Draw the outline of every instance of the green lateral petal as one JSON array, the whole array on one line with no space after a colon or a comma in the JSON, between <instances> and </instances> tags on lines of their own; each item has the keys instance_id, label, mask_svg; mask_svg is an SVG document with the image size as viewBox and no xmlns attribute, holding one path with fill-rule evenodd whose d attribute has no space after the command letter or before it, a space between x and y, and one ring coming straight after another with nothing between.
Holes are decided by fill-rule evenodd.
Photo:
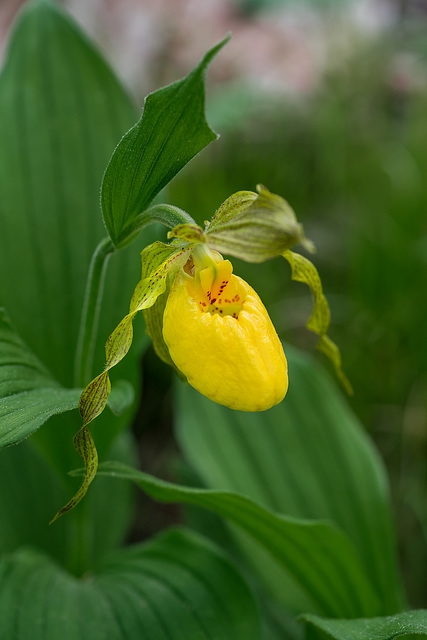
<instances>
[{"instance_id":1,"label":"green lateral petal","mask_svg":"<svg viewBox=\"0 0 427 640\"><path fill-rule=\"evenodd\" d=\"M165 291L157 299L154 305L148 309L143 310L146 327L146 331L152 341L154 349L158 357L164 362L175 369L178 375L182 378L182 375L176 367L171 358L165 342L164 342L162 330L163 326L163 315L170 289L174 280L170 278Z\"/></svg>"},{"instance_id":2,"label":"green lateral petal","mask_svg":"<svg viewBox=\"0 0 427 640\"><path fill-rule=\"evenodd\" d=\"M111 384L108 373L110 369L119 363L129 351L133 337L133 318L137 312L152 306L160 295L165 291L168 276L182 266L187 261L190 249L178 249L172 245L166 245L160 242L156 242L145 249L141 254L143 267L141 279L135 288L130 305L130 311L121 321L108 338L106 345L106 365L104 371L88 384L80 396L79 410L83 420L83 425L74 438L74 446L85 462L85 475L81 486L78 491L68 503L57 513L52 522L77 505L86 493L90 484L96 475L98 459L94 442L87 425L102 413L107 403L111 390Z\"/></svg>"},{"instance_id":3,"label":"green lateral petal","mask_svg":"<svg viewBox=\"0 0 427 640\"><path fill-rule=\"evenodd\" d=\"M311 315L306 324L307 328L319 336L319 341L316 347L325 354L333 364L338 378L343 386L351 396L353 392L351 384L342 370L342 364L340 352L336 344L326 335L330 322L330 309L326 298L323 293L322 283L316 268L308 259L301 255L287 249L282 255L289 262L292 272L292 279L308 285L314 297L314 307Z\"/></svg>"},{"instance_id":4,"label":"green lateral petal","mask_svg":"<svg viewBox=\"0 0 427 640\"><path fill-rule=\"evenodd\" d=\"M198 66L185 78L153 93L147 97L141 118L122 139L115 151L106 170L102 184L101 201L105 224L112 240L117 247L128 235L127 229L138 215L145 210L152 200L161 190L192 158L217 137L207 124L205 116L204 78L208 65L228 40L228 36L208 52Z\"/></svg>"},{"instance_id":5,"label":"green lateral petal","mask_svg":"<svg viewBox=\"0 0 427 640\"><path fill-rule=\"evenodd\" d=\"M258 195L251 192L244 191L234 194L223 203L208 226L206 233L206 241L212 249L250 262L259 263L282 254L286 250L301 242L309 249L313 248L312 244L305 239L302 227L298 222L294 212L287 202L279 196L271 193L263 186L257 185Z\"/></svg>"},{"instance_id":6,"label":"green lateral petal","mask_svg":"<svg viewBox=\"0 0 427 640\"><path fill-rule=\"evenodd\" d=\"M76 434L73 441L77 451L84 461L85 467L85 475L81 486L73 497L54 517L49 524L51 524L62 515L76 506L85 495L96 474L98 463L98 456L95 444L92 435L87 427L83 426Z\"/></svg>"},{"instance_id":7,"label":"green lateral petal","mask_svg":"<svg viewBox=\"0 0 427 640\"><path fill-rule=\"evenodd\" d=\"M164 341L162 332L163 324L163 315L168 296L178 268L172 268L167 278L164 291L158 296L154 304L144 309L143 313L146 325L146 331L152 340L155 351L159 358L174 369L182 379L182 373L177 369L170 356L169 351ZM176 251L172 245L168 245L158 242L153 245L149 256L142 260L142 279L146 278L151 269L159 267L164 259L168 256L172 256L171 251ZM180 267L184 265L190 253L190 250L184 250L177 263ZM186 228L188 225L179 225ZM197 225L193 225L198 229Z\"/></svg>"}]
</instances>

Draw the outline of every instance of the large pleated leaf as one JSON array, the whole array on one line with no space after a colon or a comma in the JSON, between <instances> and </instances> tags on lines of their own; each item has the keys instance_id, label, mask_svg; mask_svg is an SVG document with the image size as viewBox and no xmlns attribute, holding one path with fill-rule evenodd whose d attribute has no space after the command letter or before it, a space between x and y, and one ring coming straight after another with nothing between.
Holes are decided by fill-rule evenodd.
<instances>
[{"instance_id":1,"label":"large pleated leaf","mask_svg":"<svg viewBox=\"0 0 427 640\"><path fill-rule=\"evenodd\" d=\"M188 504L205 508L236 525L251 537L268 555L273 571L287 570L311 605L311 609L329 616L355 617L362 611L364 616L375 615L381 606L354 548L348 537L328 522L304 520L283 516L263 507L242 495L233 492L196 489L166 482L117 462L107 462L100 466L100 472L131 480L156 500Z\"/></svg>"},{"instance_id":2,"label":"large pleated leaf","mask_svg":"<svg viewBox=\"0 0 427 640\"><path fill-rule=\"evenodd\" d=\"M43 423L50 415L77 405L79 393L73 388L75 352L88 270L92 253L105 234L99 203L101 178L115 145L136 118L136 109L104 61L74 23L53 1L37 0L26 2L12 33L0 84L0 303L6 307L16 329L27 347L5 328L2 355L3 373L2 431L3 443L17 442ZM100 499L100 485L94 487L84 508L51 530L47 524L78 483L67 474L80 463L71 441L81 422L76 410L54 416L17 449L10 447L1 452L0 547L4 552L21 544L38 544L63 562L82 569L90 567L98 554L118 544L127 531L131 508L127 490L106 486L105 502ZM95 358L95 369L103 369L105 340L126 310L140 271L139 246L113 255L108 265ZM118 419L108 410L98 423L96 437L101 459L110 449L118 431L130 421L131 408ZM121 368L120 377L130 380L137 392L139 386L137 362L143 342L143 327L139 327L132 353ZM117 513L111 511L109 499L120 502Z\"/></svg>"},{"instance_id":3,"label":"large pleated leaf","mask_svg":"<svg viewBox=\"0 0 427 640\"><path fill-rule=\"evenodd\" d=\"M56 471L55 466L48 463L36 445L36 440L31 438L20 444L0 451L0 554L10 553L23 546L34 546L48 554L74 574L78 575L97 566L104 555L122 543L127 534L134 515L135 488L125 481L119 482L110 478L97 478L82 507L52 526L48 524L57 509L67 499L71 488ZM129 463L134 461L134 444L121 434L112 445L109 454ZM60 428L62 424L52 424Z\"/></svg>"},{"instance_id":4,"label":"large pleated leaf","mask_svg":"<svg viewBox=\"0 0 427 640\"><path fill-rule=\"evenodd\" d=\"M427 637L427 610L415 610L401 613L393 616L381 617L369 619L343 620L337 620L323 619L312 615L304 616L305 621L308 623L308 627L322 631L322 638L331 638L337 640L393 640L400 637L423 638ZM320 637L312 635L308 637Z\"/></svg>"},{"instance_id":5,"label":"large pleated leaf","mask_svg":"<svg viewBox=\"0 0 427 640\"><path fill-rule=\"evenodd\" d=\"M93 252L105 235L99 203L101 179L108 161L121 136L135 120L137 111L115 77L94 47L56 3L45 0L30 0L25 5L12 33L0 84L0 303L5 306L19 334L54 378L66 387L74 387L74 363L88 269ZM141 238L138 245L116 253L109 260L106 276L94 357L94 372L103 369L105 341L126 310L140 271L139 251L149 237ZM36 434L37 444L61 473L65 483L68 470L78 465L71 439L81 423L79 417L73 421L66 414L52 419L56 427L46 436L43 429ZM100 422L97 443L100 456L108 450L118 431L129 422L136 403L119 419L107 411ZM142 327L136 334L132 352L121 367L119 376L130 381L137 392L139 387L138 361L144 341L144 331Z\"/></svg>"},{"instance_id":6,"label":"large pleated leaf","mask_svg":"<svg viewBox=\"0 0 427 640\"><path fill-rule=\"evenodd\" d=\"M12 444L16 444L30 435L53 415L58 414L77 408L80 390L63 388L52 378L47 370L26 346L13 329L4 310L0 308L0 448Z\"/></svg>"},{"instance_id":7,"label":"large pleated leaf","mask_svg":"<svg viewBox=\"0 0 427 640\"><path fill-rule=\"evenodd\" d=\"M255 603L247 586L225 557L200 537L181 530L175 530L167 533L147 545L124 551L109 562L97 573L77 579L65 572L44 556L27 549L6 557L0 562L0 614L2 637L18 640L135 640L245 640L260 640L261 636Z\"/></svg>"},{"instance_id":8,"label":"large pleated leaf","mask_svg":"<svg viewBox=\"0 0 427 640\"><path fill-rule=\"evenodd\" d=\"M67 15L55 3L48 0L33 0L26 3L11 38L4 69L0 79L0 303L6 307L20 335L60 382L69 387L73 385L74 358L87 274L92 253L105 234L99 204L99 194L102 175L109 158L120 138L135 119L136 110L110 70L97 52ZM106 294L100 317L99 346L96 352L95 366L103 368L103 345L109 333L123 314L139 274L139 259L137 250L111 257L106 280Z\"/></svg>"},{"instance_id":9,"label":"large pleated leaf","mask_svg":"<svg viewBox=\"0 0 427 640\"><path fill-rule=\"evenodd\" d=\"M387 484L382 463L365 433L323 370L306 356L287 348L290 382L288 394L280 405L264 413L252 414L231 411L208 400L187 385L177 388L178 438L188 459L206 486L220 490L237 491L280 513L302 518L327 519L337 525L353 542L373 587L381 598L381 615L400 611L402 604L401 588L396 568L395 547ZM252 547L248 551L254 564L276 594L281 595L277 587L283 578L275 575ZM307 605L297 597L291 602L296 593L290 588L288 593L282 591L285 601L301 610ZM346 571L345 560L341 570Z\"/></svg>"}]
</instances>

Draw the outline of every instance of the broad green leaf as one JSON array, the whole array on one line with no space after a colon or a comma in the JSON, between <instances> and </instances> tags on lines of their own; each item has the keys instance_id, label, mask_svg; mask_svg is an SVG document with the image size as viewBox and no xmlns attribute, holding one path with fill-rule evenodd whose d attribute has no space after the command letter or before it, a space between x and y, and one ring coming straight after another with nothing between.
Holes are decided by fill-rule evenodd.
<instances>
[{"instance_id":1,"label":"broad green leaf","mask_svg":"<svg viewBox=\"0 0 427 640\"><path fill-rule=\"evenodd\" d=\"M363 611L365 616L374 615L380 610L380 603L355 550L348 537L330 523L323 521L312 521L283 516L263 507L243 495L234 492L195 489L166 482L117 462L109 462L100 465L100 472L131 480L152 497L163 502L176 502L202 507L237 525L248 534L273 558L275 565L286 569L323 615L354 617Z\"/></svg>"},{"instance_id":2,"label":"broad green leaf","mask_svg":"<svg viewBox=\"0 0 427 640\"><path fill-rule=\"evenodd\" d=\"M387 481L382 463L362 428L324 371L313 360L289 347L284 347L288 359L290 384L286 399L279 405L261 414L248 414L229 410L206 399L186 384L177 387L177 435L181 448L205 486L223 491L238 491L275 512L299 518L325 519L337 525L353 542L371 583L381 599L381 615L393 613L402 609L402 591L396 567L396 552ZM256 566L256 570L274 591L277 580L263 565L263 557L257 558L254 550L251 560ZM276 590L276 595L289 602L295 593L291 590L280 593ZM302 601L298 609L305 610Z\"/></svg>"},{"instance_id":3,"label":"broad green leaf","mask_svg":"<svg viewBox=\"0 0 427 640\"><path fill-rule=\"evenodd\" d=\"M6 307L20 335L60 382L68 387L73 386L74 359L87 273L92 253L105 232L99 206L99 191L103 172L114 147L135 118L136 110L112 73L93 46L56 3L43 0L33 0L26 3L12 35L0 83L0 303ZM138 275L139 264L135 254L127 251L111 258L107 273L106 287L108 294L103 302L100 317L100 346L96 351L96 366L101 367L104 358L102 344L122 315Z\"/></svg>"},{"instance_id":4,"label":"broad green leaf","mask_svg":"<svg viewBox=\"0 0 427 640\"><path fill-rule=\"evenodd\" d=\"M53 415L62 413L77 408L81 391L77 389L65 389L57 383L15 332L4 310L0 308L0 447L18 443L30 435L49 419Z\"/></svg>"},{"instance_id":5,"label":"broad green leaf","mask_svg":"<svg viewBox=\"0 0 427 640\"><path fill-rule=\"evenodd\" d=\"M298 222L294 212L290 206L282 197L271 193L261 185L257 185L258 194L244 191L233 194L223 203L207 226L206 235L206 241L211 248L222 253L236 257L249 262L262 262L280 255L286 250L300 242L312 250L313 246L304 236L302 226Z\"/></svg>"},{"instance_id":6,"label":"broad green leaf","mask_svg":"<svg viewBox=\"0 0 427 640\"><path fill-rule=\"evenodd\" d=\"M89 578L77 579L65 572L47 558L29 549L4 557L0 564L0 618L3 637L19 640L121 640L231 640L261 640L260 626L254 600L248 588L236 570L218 550L198 536L182 530L173 530L147 544L126 550L118 554Z\"/></svg>"},{"instance_id":7,"label":"broad green leaf","mask_svg":"<svg viewBox=\"0 0 427 640\"><path fill-rule=\"evenodd\" d=\"M216 138L216 134L211 130L206 121L205 114L204 78L208 65L227 41L228 37L207 52L199 64L187 77L153 93L147 97L141 118L124 136L117 147L106 170L102 184L101 199L104 220L112 241L117 245L126 240L135 218L144 211L159 192L188 162L208 144Z\"/></svg>"},{"instance_id":8,"label":"broad green leaf","mask_svg":"<svg viewBox=\"0 0 427 640\"><path fill-rule=\"evenodd\" d=\"M319 337L317 348L327 356L333 365L338 378L350 396L353 392L351 384L342 370L342 365L340 352L336 344L327 336L327 332L330 322L330 312L327 300L323 293L322 283L316 268L306 257L286 249L282 256L289 262L292 272L292 279L308 285L312 293L314 300L314 307L311 315L306 325L308 329L316 333Z\"/></svg>"},{"instance_id":9,"label":"broad green leaf","mask_svg":"<svg viewBox=\"0 0 427 640\"><path fill-rule=\"evenodd\" d=\"M0 554L10 553L23 546L33 546L48 554L68 570L77 575L94 569L106 554L120 545L128 534L134 515L135 488L125 481L119 483L113 478L97 478L83 506L51 527L48 522L60 504L65 502L77 479L73 478L66 484L50 463L44 459L43 453L37 446L36 440L32 437L18 446L5 448L0 453ZM110 448L109 455L130 463L135 462L135 443L122 433ZM55 428L62 424L48 424L47 429L51 437L55 437ZM76 453L74 463L78 463Z\"/></svg>"},{"instance_id":10,"label":"broad green leaf","mask_svg":"<svg viewBox=\"0 0 427 640\"><path fill-rule=\"evenodd\" d=\"M0 78L0 247L0 296L22 338L60 383L67 387L73 387L75 353L85 292L86 277L93 252L105 234L99 203L99 191L103 172L116 144L135 119L136 109L104 61L74 23L55 3L44 0L33 0L26 3L12 35L4 69ZM106 274L105 295L100 307L98 336L94 366L99 372L105 362L103 345L110 332L126 311L140 268L136 250L127 249L111 256ZM65 416L52 418L55 429L46 438L41 429L35 436L39 448L66 482L68 470L78 464L71 444L70 420ZM102 429L97 435L97 444L105 454L118 431L128 423L135 408L135 403L119 419L106 412L102 420ZM120 376L130 381L135 389L140 389L138 361L145 338L141 327L134 349L121 367ZM26 416L15 413L16 421L25 425ZM48 395L51 403L55 403L56 391ZM29 405L27 412L32 414L39 407Z\"/></svg>"},{"instance_id":11,"label":"broad green leaf","mask_svg":"<svg viewBox=\"0 0 427 640\"><path fill-rule=\"evenodd\" d=\"M311 615L304 616L304 620L308 626L323 631L322 637L338 640L393 640L398 637L413 635L427 637L427 610L415 610L403 612L393 616L381 617L367 619L345 620L335 620L323 619L317 616Z\"/></svg>"}]
</instances>

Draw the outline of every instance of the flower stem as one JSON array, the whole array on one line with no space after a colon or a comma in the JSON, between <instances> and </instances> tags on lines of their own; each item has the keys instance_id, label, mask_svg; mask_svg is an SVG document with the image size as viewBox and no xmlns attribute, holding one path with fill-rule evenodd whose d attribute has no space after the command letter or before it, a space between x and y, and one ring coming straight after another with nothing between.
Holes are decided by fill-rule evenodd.
<instances>
[{"instance_id":1,"label":"flower stem","mask_svg":"<svg viewBox=\"0 0 427 640\"><path fill-rule=\"evenodd\" d=\"M152 206L148 209L135 217L132 221L126 228L126 233L117 246L121 248L132 242L136 234L140 232L142 228L154 222L160 222L170 229L180 224L195 224L194 219L186 212L172 205L166 204L157 204Z\"/></svg>"},{"instance_id":2,"label":"flower stem","mask_svg":"<svg viewBox=\"0 0 427 640\"><path fill-rule=\"evenodd\" d=\"M116 250L110 238L104 238L98 245L95 250L90 263L86 286L85 296L80 324L80 328L76 351L74 376L75 386L79 387L83 387L91 380L94 352L98 327L105 275L106 269L110 255Z\"/></svg>"}]
</instances>

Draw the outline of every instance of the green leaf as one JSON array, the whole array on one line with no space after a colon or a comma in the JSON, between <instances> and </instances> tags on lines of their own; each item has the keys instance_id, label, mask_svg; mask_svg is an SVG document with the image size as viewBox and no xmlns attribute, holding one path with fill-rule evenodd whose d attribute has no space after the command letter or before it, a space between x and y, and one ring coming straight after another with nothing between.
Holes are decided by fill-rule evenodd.
<instances>
[{"instance_id":1,"label":"green leaf","mask_svg":"<svg viewBox=\"0 0 427 640\"><path fill-rule=\"evenodd\" d=\"M0 308L0 447L18 443L30 435L49 419L53 415L62 413L77 408L80 394L80 389L64 389L52 378L46 369L27 347L14 330L4 310Z\"/></svg>"},{"instance_id":2,"label":"green leaf","mask_svg":"<svg viewBox=\"0 0 427 640\"><path fill-rule=\"evenodd\" d=\"M67 485L43 456L43 452L39 449L33 436L15 447L9 447L0 451L0 484L2 488L0 504L0 554L10 553L23 546L33 546L49 555L75 575L94 569L105 555L118 547L125 539L133 522L135 489L128 482L107 478L100 478L95 481L83 507L49 528L48 522L59 505L64 503L77 478L66 477ZM135 461L135 442L121 433L110 448L109 455L131 464ZM55 428L62 426L56 418L56 424L50 424L47 431L55 438Z\"/></svg>"},{"instance_id":3,"label":"green leaf","mask_svg":"<svg viewBox=\"0 0 427 640\"><path fill-rule=\"evenodd\" d=\"M114 147L135 118L135 107L98 53L73 21L53 2L35 0L26 3L12 34L4 68L0 78L0 271L0 304L6 307L20 335L63 386L73 387L74 354L78 336L87 273L93 251L105 233L99 206L99 191L103 172ZM122 315L138 275L139 265L133 254L127 251L111 258L107 273L108 295L103 302L100 317L100 344L96 351L95 366L101 367L104 361L102 344Z\"/></svg>"},{"instance_id":4,"label":"green leaf","mask_svg":"<svg viewBox=\"0 0 427 640\"><path fill-rule=\"evenodd\" d=\"M405 612L392 616L367 619L345 620L333 620L323 619L317 616L311 615L304 616L303 620L309 625L324 632L328 638L332 638L336 640L393 640L400 637L412 634L427 636L427 610L414 610Z\"/></svg>"},{"instance_id":5,"label":"green leaf","mask_svg":"<svg viewBox=\"0 0 427 640\"><path fill-rule=\"evenodd\" d=\"M118 140L135 120L136 110L109 68L72 20L53 2L35 0L26 3L12 35L4 69L0 78L0 270L0 301L5 304L17 330L29 347L63 386L70 387L74 384L74 361L85 291L85 282L93 251L105 234L99 207L99 191L103 171ZM111 257L106 275L107 295L100 306L98 339L95 355L95 368L100 371L105 361L103 342L125 312L135 283L139 275L139 259L127 248ZM3 403L9 422L2 422L6 442L10 442L8 424L20 439L60 409L68 398L69 408L74 407L78 392L64 390L49 376L44 397L31 389L19 398L11 396ZM76 465L71 439L77 425L65 414L51 419L48 426L34 434L38 447L67 487L67 472ZM118 432L130 421L135 404L118 419L107 411L102 420L102 429L97 435L98 449L105 455ZM138 361L145 338L141 329L132 353L121 368L121 376L131 381L135 389L140 389Z\"/></svg>"},{"instance_id":6,"label":"green leaf","mask_svg":"<svg viewBox=\"0 0 427 640\"><path fill-rule=\"evenodd\" d=\"M207 227L206 234L206 241L211 248L217 251L254 263L262 262L280 255L287 249L301 242L312 250L313 246L304 236L302 227L298 222L294 212L288 203L281 197L271 193L261 185L257 185L258 194L246 191L236 193L229 197L220 207Z\"/></svg>"},{"instance_id":7,"label":"green leaf","mask_svg":"<svg viewBox=\"0 0 427 640\"><path fill-rule=\"evenodd\" d=\"M336 344L327 336L327 332L330 322L330 312L327 300L323 293L322 283L316 268L308 259L301 255L288 250L283 253L283 257L289 262L292 272L292 279L308 285L313 295L314 301L314 307L311 315L306 325L308 329L317 334L319 337L317 348L327 356L333 365L338 378L349 395L353 395L353 390L351 384L342 370L342 365L340 352Z\"/></svg>"},{"instance_id":8,"label":"green leaf","mask_svg":"<svg viewBox=\"0 0 427 640\"><path fill-rule=\"evenodd\" d=\"M329 522L303 520L279 515L242 495L230 492L197 489L176 485L166 482L117 462L108 462L100 465L100 472L131 480L152 497L158 501L183 503L202 507L237 525L248 534L271 555L277 566L286 569L295 579L299 586L315 604L316 610L326 615L353 617L363 611L365 615L375 615L380 608L378 597L371 585L349 538Z\"/></svg>"},{"instance_id":9,"label":"green leaf","mask_svg":"<svg viewBox=\"0 0 427 640\"><path fill-rule=\"evenodd\" d=\"M129 382L130 381L120 379L115 382L109 397L107 404L114 415L119 416L134 403L135 396L135 391L133 387Z\"/></svg>"},{"instance_id":10,"label":"green leaf","mask_svg":"<svg viewBox=\"0 0 427 640\"><path fill-rule=\"evenodd\" d=\"M0 615L3 637L21 640L92 640L148 639L153 640L200 640L204 638L215 640L261 640L260 626L254 600L248 588L232 565L218 550L198 536L182 530L173 530L151 542L122 552L89 578L77 580L44 557L31 550L23 550L0 561Z\"/></svg>"},{"instance_id":11,"label":"green leaf","mask_svg":"<svg viewBox=\"0 0 427 640\"><path fill-rule=\"evenodd\" d=\"M299 518L325 519L337 525L353 542L371 583L380 596L382 616L402 609L402 589L397 571L396 548L388 485L382 462L363 429L324 370L306 355L286 346L290 383L287 395L281 404L261 414L248 414L229 410L210 401L196 392L188 385L177 385L176 403L177 427L176 433L181 449L205 486L223 491L232 491L242 493L274 512ZM302 611L306 605L293 588L279 590L282 577L273 575L262 556L258 557L255 550L248 549L255 572L281 602Z\"/></svg>"},{"instance_id":12,"label":"green leaf","mask_svg":"<svg viewBox=\"0 0 427 640\"><path fill-rule=\"evenodd\" d=\"M210 129L205 119L204 96L204 78L208 65L228 40L228 36L207 53L197 67L185 78L147 96L141 118L124 136L117 147L106 170L102 184L101 201L105 224L112 240L117 246L126 239L134 219L146 209L153 199L188 162L208 144L216 138L216 134Z\"/></svg>"}]
</instances>

